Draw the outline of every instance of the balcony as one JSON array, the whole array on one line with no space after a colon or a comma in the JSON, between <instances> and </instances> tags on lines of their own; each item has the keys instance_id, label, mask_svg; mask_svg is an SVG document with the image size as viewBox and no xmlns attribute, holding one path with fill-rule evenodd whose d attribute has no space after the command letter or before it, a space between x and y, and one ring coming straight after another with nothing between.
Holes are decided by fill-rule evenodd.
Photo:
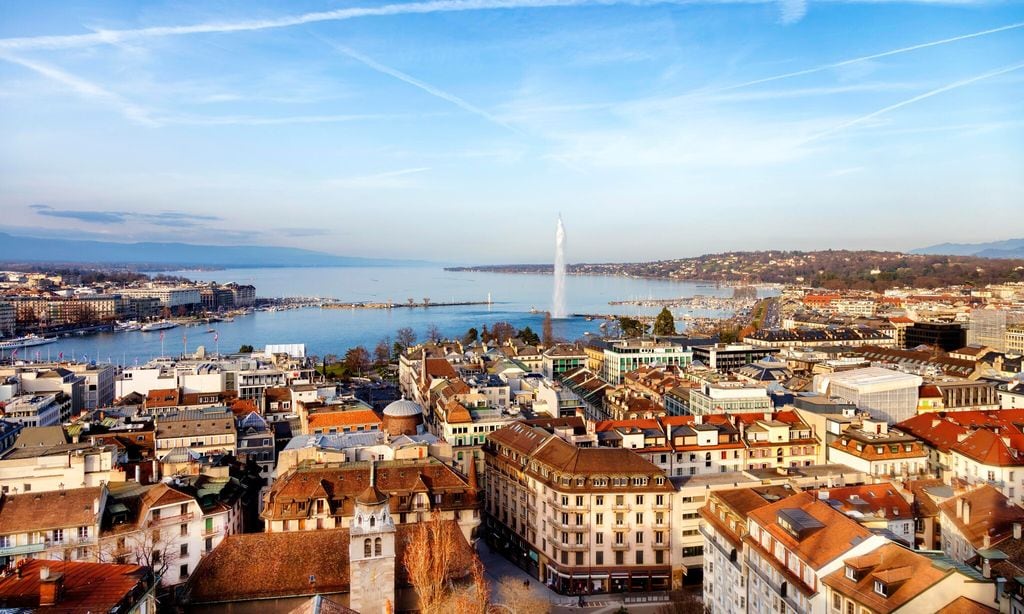
<instances>
[{"instance_id":1,"label":"balcony","mask_svg":"<svg viewBox=\"0 0 1024 614\"><path fill-rule=\"evenodd\" d=\"M628 542L617 543L613 542L610 546L612 550L618 551L623 550L628 550L630 547L630 543Z\"/></svg>"},{"instance_id":2,"label":"balcony","mask_svg":"<svg viewBox=\"0 0 1024 614\"><path fill-rule=\"evenodd\" d=\"M193 520L194 514L190 512L189 513L151 519L146 525L150 527L161 525L176 524L186 523Z\"/></svg>"},{"instance_id":3,"label":"balcony","mask_svg":"<svg viewBox=\"0 0 1024 614\"><path fill-rule=\"evenodd\" d=\"M0 548L0 556L12 556L38 553L43 551L47 548L47 544L44 541L39 543L22 545L18 546L12 546L4 548Z\"/></svg>"},{"instance_id":4,"label":"balcony","mask_svg":"<svg viewBox=\"0 0 1024 614\"><path fill-rule=\"evenodd\" d=\"M561 550L574 551L586 551L590 549L589 544L564 543L560 543L557 547Z\"/></svg>"},{"instance_id":5,"label":"balcony","mask_svg":"<svg viewBox=\"0 0 1024 614\"><path fill-rule=\"evenodd\" d=\"M657 550L669 550L671 545L667 542L662 542L660 543L656 542L651 544L652 549Z\"/></svg>"},{"instance_id":6,"label":"balcony","mask_svg":"<svg viewBox=\"0 0 1024 614\"><path fill-rule=\"evenodd\" d=\"M622 502L624 503L613 503L611 507L616 511L629 511L631 508L628 503Z\"/></svg>"}]
</instances>

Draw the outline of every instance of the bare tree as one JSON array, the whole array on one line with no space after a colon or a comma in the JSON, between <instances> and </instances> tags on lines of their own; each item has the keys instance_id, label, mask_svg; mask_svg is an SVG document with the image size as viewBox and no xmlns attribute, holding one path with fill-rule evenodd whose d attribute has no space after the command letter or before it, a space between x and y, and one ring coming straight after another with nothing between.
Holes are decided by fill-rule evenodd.
<instances>
[{"instance_id":1,"label":"bare tree","mask_svg":"<svg viewBox=\"0 0 1024 614\"><path fill-rule=\"evenodd\" d=\"M497 593L498 603L511 610L513 614L548 614L552 608L550 602L533 591L528 584L517 578L509 576L505 576L498 580L497 587Z\"/></svg>"},{"instance_id":2,"label":"bare tree","mask_svg":"<svg viewBox=\"0 0 1024 614\"><path fill-rule=\"evenodd\" d=\"M427 339L432 342L439 342L443 338L439 328L436 324L432 324L427 327L426 335Z\"/></svg>"},{"instance_id":3,"label":"bare tree","mask_svg":"<svg viewBox=\"0 0 1024 614\"><path fill-rule=\"evenodd\" d=\"M516 332L515 327L508 322L495 322L491 328L490 333L496 343L503 343L515 336Z\"/></svg>"},{"instance_id":4,"label":"bare tree","mask_svg":"<svg viewBox=\"0 0 1024 614\"><path fill-rule=\"evenodd\" d=\"M692 593L687 592L680 597L674 599L656 610L656 614L703 614L705 611L702 601Z\"/></svg>"},{"instance_id":5,"label":"bare tree","mask_svg":"<svg viewBox=\"0 0 1024 614\"><path fill-rule=\"evenodd\" d=\"M440 513L435 510L428 521L414 525L411 539L407 546L403 562L407 569L409 580L418 595L420 603L420 611L426 614L439 614L445 611L446 593L446 585L452 563L452 557L455 547L455 537L451 524L442 520Z\"/></svg>"},{"instance_id":6,"label":"bare tree","mask_svg":"<svg viewBox=\"0 0 1024 614\"><path fill-rule=\"evenodd\" d=\"M379 341L374 350L374 362L378 365L385 365L391 360L392 342L390 336L385 336Z\"/></svg>"},{"instance_id":7,"label":"bare tree","mask_svg":"<svg viewBox=\"0 0 1024 614\"><path fill-rule=\"evenodd\" d=\"M455 590L448 598L443 611L461 614L488 614L490 606L490 588L485 576L484 567L478 556L474 555L471 567L471 582L467 585Z\"/></svg>"},{"instance_id":8,"label":"bare tree","mask_svg":"<svg viewBox=\"0 0 1024 614\"><path fill-rule=\"evenodd\" d=\"M431 300L429 297L424 297L423 300L423 306L425 307L429 307Z\"/></svg>"},{"instance_id":9,"label":"bare tree","mask_svg":"<svg viewBox=\"0 0 1024 614\"><path fill-rule=\"evenodd\" d=\"M402 327L396 333L396 342L404 349L411 347L416 343L417 336L414 330L409 327Z\"/></svg>"},{"instance_id":10,"label":"bare tree","mask_svg":"<svg viewBox=\"0 0 1024 614\"><path fill-rule=\"evenodd\" d=\"M150 528L140 527L135 530L104 539L97 551L98 562L133 564L150 567L157 577L162 577L178 557L179 546L170 528Z\"/></svg>"}]
</instances>

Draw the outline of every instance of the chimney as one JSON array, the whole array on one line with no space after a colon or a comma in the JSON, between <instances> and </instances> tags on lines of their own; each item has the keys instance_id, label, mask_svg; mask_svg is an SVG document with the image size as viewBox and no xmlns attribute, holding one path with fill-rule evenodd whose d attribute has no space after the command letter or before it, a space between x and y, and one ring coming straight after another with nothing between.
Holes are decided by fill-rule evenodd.
<instances>
[{"instance_id":1,"label":"chimney","mask_svg":"<svg viewBox=\"0 0 1024 614\"><path fill-rule=\"evenodd\" d=\"M964 501L963 504L961 520L966 525L970 525L970 504L968 501Z\"/></svg>"},{"instance_id":2,"label":"chimney","mask_svg":"<svg viewBox=\"0 0 1024 614\"><path fill-rule=\"evenodd\" d=\"M100 511L100 500L98 497L93 499L93 514L98 516Z\"/></svg>"},{"instance_id":3,"label":"chimney","mask_svg":"<svg viewBox=\"0 0 1024 614\"><path fill-rule=\"evenodd\" d=\"M962 519L963 515L963 510L964 500L961 498L957 498L956 503L956 517Z\"/></svg>"},{"instance_id":4,"label":"chimney","mask_svg":"<svg viewBox=\"0 0 1024 614\"><path fill-rule=\"evenodd\" d=\"M40 570L40 586L39 591L40 603L40 607L54 606L60 601L63 595L64 581L63 574L59 573L53 574L48 566L43 566Z\"/></svg>"},{"instance_id":5,"label":"chimney","mask_svg":"<svg viewBox=\"0 0 1024 614\"><path fill-rule=\"evenodd\" d=\"M1019 523L1013 523L1013 538L1019 540L1022 538L1022 524L1018 522Z\"/></svg>"},{"instance_id":6,"label":"chimney","mask_svg":"<svg viewBox=\"0 0 1024 614\"><path fill-rule=\"evenodd\" d=\"M694 416L694 423L695 425L699 425L703 424L703 414L699 414Z\"/></svg>"},{"instance_id":7,"label":"chimney","mask_svg":"<svg viewBox=\"0 0 1024 614\"><path fill-rule=\"evenodd\" d=\"M983 559L982 574L986 579L991 579L991 564L988 558Z\"/></svg>"},{"instance_id":8,"label":"chimney","mask_svg":"<svg viewBox=\"0 0 1024 614\"><path fill-rule=\"evenodd\" d=\"M989 549L991 546L991 539L990 535L987 531L986 533L983 537L983 549Z\"/></svg>"},{"instance_id":9,"label":"chimney","mask_svg":"<svg viewBox=\"0 0 1024 614\"><path fill-rule=\"evenodd\" d=\"M159 482L160 478L159 463L155 458L152 462L152 468L151 483Z\"/></svg>"},{"instance_id":10,"label":"chimney","mask_svg":"<svg viewBox=\"0 0 1024 614\"><path fill-rule=\"evenodd\" d=\"M135 469L135 482L141 484L141 466L138 464L136 464Z\"/></svg>"}]
</instances>

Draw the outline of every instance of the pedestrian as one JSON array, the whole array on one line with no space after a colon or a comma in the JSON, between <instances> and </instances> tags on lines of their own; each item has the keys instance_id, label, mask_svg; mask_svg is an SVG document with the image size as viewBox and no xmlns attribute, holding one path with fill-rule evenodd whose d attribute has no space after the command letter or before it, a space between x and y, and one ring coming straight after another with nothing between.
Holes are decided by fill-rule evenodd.
<instances>
[{"instance_id":1,"label":"pedestrian","mask_svg":"<svg viewBox=\"0 0 1024 614\"><path fill-rule=\"evenodd\" d=\"M578 598L578 607L583 608L585 603L584 598L584 597L581 593Z\"/></svg>"}]
</instances>

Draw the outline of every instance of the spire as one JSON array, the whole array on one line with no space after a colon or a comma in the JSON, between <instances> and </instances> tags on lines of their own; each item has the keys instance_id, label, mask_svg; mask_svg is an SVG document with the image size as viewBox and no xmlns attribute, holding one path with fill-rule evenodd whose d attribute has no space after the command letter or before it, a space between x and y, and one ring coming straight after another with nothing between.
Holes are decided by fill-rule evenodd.
<instances>
[{"instance_id":1,"label":"spire","mask_svg":"<svg viewBox=\"0 0 1024 614\"><path fill-rule=\"evenodd\" d=\"M467 473L468 483L472 492L475 492L479 490L478 478L475 457L471 457Z\"/></svg>"}]
</instances>

